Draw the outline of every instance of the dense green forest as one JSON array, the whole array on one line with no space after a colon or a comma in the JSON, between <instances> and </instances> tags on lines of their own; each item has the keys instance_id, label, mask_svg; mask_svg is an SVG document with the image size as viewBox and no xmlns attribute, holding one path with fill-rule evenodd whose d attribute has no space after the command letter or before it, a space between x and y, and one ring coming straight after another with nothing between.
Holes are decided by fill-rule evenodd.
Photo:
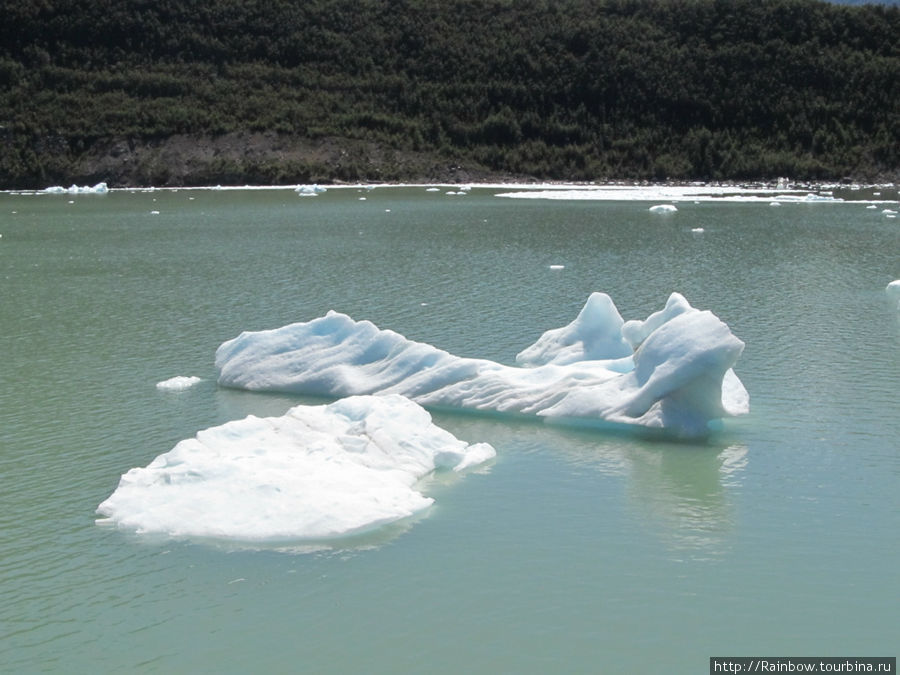
<instances>
[{"instance_id":1,"label":"dense green forest","mask_svg":"<svg viewBox=\"0 0 900 675\"><path fill-rule=\"evenodd\" d=\"M107 180L112 184L288 183L339 180L421 180L497 176L574 180L827 178L896 179L900 174L900 8L877 5L852 6L807 0L285 0L0 0L0 188L43 187L54 183Z\"/></svg>"}]
</instances>

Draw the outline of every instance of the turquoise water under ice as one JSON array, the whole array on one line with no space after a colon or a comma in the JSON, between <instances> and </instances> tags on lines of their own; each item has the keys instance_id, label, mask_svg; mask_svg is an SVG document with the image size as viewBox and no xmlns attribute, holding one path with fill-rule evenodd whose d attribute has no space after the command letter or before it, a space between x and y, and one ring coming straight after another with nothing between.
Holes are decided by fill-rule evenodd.
<instances>
[{"instance_id":1,"label":"turquoise water under ice","mask_svg":"<svg viewBox=\"0 0 900 675\"><path fill-rule=\"evenodd\" d=\"M412 187L333 190L304 198L290 190L113 192L106 195L0 195L0 671L6 672L663 673L706 673L710 655L895 656L900 630L900 495L900 312L887 301L883 288L900 275L900 224L861 203L679 203L676 214L650 214L651 202L505 200L486 187L456 197ZM435 421L466 441L489 441L499 454L487 469L461 477L437 476L423 488L437 502L422 518L317 550L149 538L95 525L95 507L114 490L122 472L145 464L199 430L250 414L276 415L304 399L219 389L215 384L214 350L237 333L308 320L335 309L458 354L509 362L545 330L567 324L596 289L610 294L625 319L644 318L676 291L722 318L747 345L736 370L751 394L751 413L704 443L670 442L560 428L506 418L435 412ZM197 375L205 380L184 392L159 392L154 384L176 375Z\"/></svg>"}]
</instances>

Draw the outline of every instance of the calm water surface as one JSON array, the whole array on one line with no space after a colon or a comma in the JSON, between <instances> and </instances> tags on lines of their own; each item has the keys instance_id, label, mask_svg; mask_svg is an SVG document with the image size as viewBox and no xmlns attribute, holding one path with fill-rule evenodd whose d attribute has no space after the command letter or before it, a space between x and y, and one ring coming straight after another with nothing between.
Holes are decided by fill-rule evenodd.
<instances>
[{"instance_id":1,"label":"calm water surface","mask_svg":"<svg viewBox=\"0 0 900 675\"><path fill-rule=\"evenodd\" d=\"M900 313L888 303L883 288L900 274L900 224L861 204L681 203L675 215L650 214L650 203L506 200L480 188L463 197L409 188L331 190L312 199L287 191L190 191L0 197L0 672L468 672L701 673L713 655L896 655L900 634L900 496L900 413ZM122 473L148 462L199 430L250 414L277 415L303 399L221 390L214 383L213 351L237 333L312 319L333 308L458 354L509 362L546 329L567 324L594 290L609 292L625 318L644 318L676 291L721 317L747 345L736 370L751 394L752 413L704 443L676 443L556 428L509 419L435 412L437 422L465 440L491 442L499 455L487 469L461 477L437 476L425 487L437 504L422 518L326 549L270 548L148 538L96 525L94 508L114 490ZM198 375L205 381L184 393L160 392L154 384L175 375Z\"/></svg>"}]
</instances>

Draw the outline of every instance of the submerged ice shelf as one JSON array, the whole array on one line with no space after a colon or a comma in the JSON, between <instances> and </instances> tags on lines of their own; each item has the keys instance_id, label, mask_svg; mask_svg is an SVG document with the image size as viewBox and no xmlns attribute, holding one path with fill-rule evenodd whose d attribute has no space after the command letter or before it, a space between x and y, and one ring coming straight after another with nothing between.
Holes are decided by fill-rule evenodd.
<instances>
[{"instance_id":1,"label":"submerged ice shelf","mask_svg":"<svg viewBox=\"0 0 900 675\"><path fill-rule=\"evenodd\" d=\"M678 436L706 435L715 419L748 413L749 396L732 369L745 346L714 313L695 309L679 294L673 292L664 309L641 321L624 322L609 296L595 292L571 325L545 333L536 343L519 354L520 368L482 359L458 357L428 344L411 341L399 334L330 310L324 317L271 330L244 333L220 345L216 353L219 385L256 391L275 391L338 397L368 394L401 394L426 407L455 408L534 415L550 421L588 425L616 423L664 429Z\"/></svg>"},{"instance_id":2,"label":"submerged ice shelf","mask_svg":"<svg viewBox=\"0 0 900 675\"><path fill-rule=\"evenodd\" d=\"M115 492L96 509L105 522L141 533L254 541L319 540L361 532L417 514L434 503L415 488L418 481L438 469L460 472L494 457L496 451L486 443L468 444L433 424L428 412L403 396L349 397L326 406L295 406L281 417L263 418L252 416L201 431L194 438L184 440L143 468L134 468L123 475Z\"/></svg>"}]
</instances>

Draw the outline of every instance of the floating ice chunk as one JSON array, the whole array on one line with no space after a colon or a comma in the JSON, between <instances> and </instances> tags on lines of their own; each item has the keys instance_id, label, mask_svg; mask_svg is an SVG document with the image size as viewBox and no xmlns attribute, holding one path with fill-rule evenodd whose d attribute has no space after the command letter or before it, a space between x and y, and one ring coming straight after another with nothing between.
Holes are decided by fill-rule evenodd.
<instances>
[{"instance_id":1,"label":"floating ice chunk","mask_svg":"<svg viewBox=\"0 0 900 675\"><path fill-rule=\"evenodd\" d=\"M781 203L777 201L773 201L769 203L769 206L776 207L780 207L781 205Z\"/></svg>"},{"instance_id":2,"label":"floating ice chunk","mask_svg":"<svg viewBox=\"0 0 900 675\"><path fill-rule=\"evenodd\" d=\"M662 204L658 205L650 206L649 211L655 213L672 213L677 211L677 208L672 204Z\"/></svg>"},{"instance_id":3,"label":"floating ice chunk","mask_svg":"<svg viewBox=\"0 0 900 675\"><path fill-rule=\"evenodd\" d=\"M691 229L692 234L693 233L704 233L705 229L702 227L696 227Z\"/></svg>"},{"instance_id":4,"label":"floating ice chunk","mask_svg":"<svg viewBox=\"0 0 900 675\"><path fill-rule=\"evenodd\" d=\"M440 190L440 188L434 187L430 187L425 190L427 192L439 192Z\"/></svg>"},{"instance_id":5,"label":"floating ice chunk","mask_svg":"<svg viewBox=\"0 0 900 675\"><path fill-rule=\"evenodd\" d=\"M664 309L641 321L622 325L621 338L640 347L633 357L573 361L580 354L589 359L597 353L586 333L596 316L615 323L616 312L608 299L590 299L583 320L539 340L524 359L542 365L528 368L506 366L489 360L457 357L428 344L413 342L394 332L332 311L320 318L267 331L247 332L220 345L215 355L220 385L259 391L279 391L339 397L362 394L403 394L423 405L541 416L551 421L592 425L605 421L649 427L663 427L680 436L707 434L710 422L725 415L743 414L749 410L749 399L737 376L729 372L744 346L714 314L693 309L682 297L674 293ZM596 340L606 348L612 344L626 352L601 319L596 323L604 327ZM690 320L674 321L687 313Z\"/></svg>"},{"instance_id":6,"label":"floating ice chunk","mask_svg":"<svg viewBox=\"0 0 900 675\"><path fill-rule=\"evenodd\" d=\"M97 512L119 527L144 533L259 541L325 539L360 532L414 515L434 503L416 489L417 481L438 469L460 472L496 456L492 446L482 443L470 445L433 424L427 411L401 396L349 397L327 406L295 406L282 417L260 418L253 416L199 432L195 438L184 440L143 468L134 468L124 474L112 495L98 506Z\"/></svg>"},{"instance_id":7,"label":"floating ice chunk","mask_svg":"<svg viewBox=\"0 0 900 675\"><path fill-rule=\"evenodd\" d=\"M794 195L780 195L777 200L782 203L787 202L803 202L807 203L814 202L840 202L844 201L843 199L834 197L832 193L828 192L822 194L808 193L804 196Z\"/></svg>"},{"instance_id":8,"label":"floating ice chunk","mask_svg":"<svg viewBox=\"0 0 900 675\"><path fill-rule=\"evenodd\" d=\"M565 269L565 265L557 264L551 264L550 266L549 264L549 269L554 270L560 270Z\"/></svg>"},{"instance_id":9,"label":"floating ice chunk","mask_svg":"<svg viewBox=\"0 0 900 675\"><path fill-rule=\"evenodd\" d=\"M298 195L303 197L310 196L315 196L322 193L326 192L326 188L316 185L305 185L299 186L294 191L298 193Z\"/></svg>"},{"instance_id":10,"label":"floating ice chunk","mask_svg":"<svg viewBox=\"0 0 900 675\"><path fill-rule=\"evenodd\" d=\"M598 411L606 419L651 427L675 429L687 435L696 435L707 430L710 420L746 413L749 409L749 396L731 368L743 350L743 343L732 335L727 326L709 311L695 311L679 315L662 325L646 339L634 356L634 370L621 376L621 381L614 383L622 395L618 398L605 396L604 387L576 387L557 403L541 413L566 419L578 419ZM602 407L595 401L599 397L604 399Z\"/></svg>"},{"instance_id":11,"label":"floating ice chunk","mask_svg":"<svg viewBox=\"0 0 900 675\"><path fill-rule=\"evenodd\" d=\"M106 194L109 190L106 182L100 182L93 186L79 186L74 184L67 188L60 186L52 186L44 189L42 192L50 194Z\"/></svg>"},{"instance_id":12,"label":"floating ice chunk","mask_svg":"<svg viewBox=\"0 0 900 675\"><path fill-rule=\"evenodd\" d=\"M520 352L516 357L516 362L523 366L537 366L551 363L560 365L589 360L609 360L632 356L633 351L630 344L623 338L622 329L624 322L611 298L605 293L596 292L591 294L577 317L567 326L546 331L534 344Z\"/></svg>"},{"instance_id":13,"label":"floating ice chunk","mask_svg":"<svg viewBox=\"0 0 900 675\"><path fill-rule=\"evenodd\" d=\"M898 212L895 210L886 208L882 210L882 213L886 215L894 215Z\"/></svg>"},{"instance_id":14,"label":"floating ice chunk","mask_svg":"<svg viewBox=\"0 0 900 675\"><path fill-rule=\"evenodd\" d=\"M900 309L900 280L896 280L889 283L885 289L889 299L898 302L898 309Z\"/></svg>"},{"instance_id":15,"label":"floating ice chunk","mask_svg":"<svg viewBox=\"0 0 900 675\"><path fill-rule=\"evenodd\" d=\"M160 382L156 384L156 389L171 391L181 391L189 388L202 381L201 378L194 376L176 376Z\"/></svg>"}]
</instances>

